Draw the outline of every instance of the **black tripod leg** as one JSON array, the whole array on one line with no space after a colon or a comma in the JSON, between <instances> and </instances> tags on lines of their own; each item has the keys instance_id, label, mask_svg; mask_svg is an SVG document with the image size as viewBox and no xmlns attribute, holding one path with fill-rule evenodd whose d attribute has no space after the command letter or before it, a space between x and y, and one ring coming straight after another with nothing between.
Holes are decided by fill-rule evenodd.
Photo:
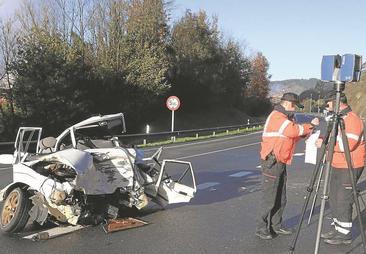
<instances>
[{"instance_id":1,"label":"black tripod leg","mask_svg":"<svg viewBox=\"0 0 366 254\"><path fill-rule=\"evenodd\" d=\"M314 196L308 219L308 225L310 225L311 220L314 210L316 203L317 198L319 189L320 187L321 181L323 174L325 159L324 157L322 164L323 163L321 167L320 172L318 179Z\"/></svg>"},{"instance_id":2,"label":"black tripod leg","mask_svg":"<svg viewBox=\"0 0 366 254\"><path fill-rule=\"evenodd\" d=\"M357 193L356 184L356 180L354 175L350 152L349 147L349 145L345 130L345 126L344 121L343 119L340 119L340 125L341 133L344 149L344 151L348 167L350 178L352 185L352 190L355 204L359 223L360 228L360 232L362 239L364 251L365 254L366 252L366 240L361 215L360 206Z\"/></svg>"},{"instance_id":3,"label":"black tripod leg","mask_svg":"<svg viewBox=\"0 0 366 254\"><path fill-rule=\"evenodd\" d=\"M307 188L307 193L305 197L305 201L303 205L299 222L297 226L296 232L291 244L289 247L290 253L293 253L300 233L301 227L310 198L313 191L313 188L316 180L319 173L319 169L322 167L322 163L323 163L327 145L329 136L329 134L327 134L326 138L325 138L321 148L320 157L320 158L317 163L314 170L309 184Z\"/></svg>"},{"instance_id":4,"label":"black tripod leg","mask_svg":"<svg viewBox=\"0 0 366 254\"><path fill-rule=\"evenodd\" d=\"M335 143L336 145L336 141L338 126L338 120L334 120L332 124L329 147L327 155L325 170L325 175L324 182L323 193L320 210L319 217L317 232L315 247L314 253L317 254L319 250L321 232L323 221L325 207L325 203L328 198L328 188L330 173L331 163L333 158Z\"/></svg>"},{"instance_id":5,"label":"black tripod leg","mask_svg":"<svg viewBox=\"0 0 366 254\"><path fill-rule=\"evenodd\" d=\"M361 193L358 189L358 195L360 198L363 204L364 208L365 210L366 208L366 206L364 198L361 196L363 195L362 192Z\"/></svg>"}]
</instances>

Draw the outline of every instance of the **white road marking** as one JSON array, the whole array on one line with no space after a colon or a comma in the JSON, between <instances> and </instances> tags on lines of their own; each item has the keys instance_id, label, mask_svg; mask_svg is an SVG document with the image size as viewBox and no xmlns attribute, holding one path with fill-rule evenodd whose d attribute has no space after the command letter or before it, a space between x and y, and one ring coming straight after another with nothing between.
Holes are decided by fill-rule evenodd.
<instances>
[{"instance_id":1,"label":"white road marking","mask_svg":"<svg viewBox=\"0 0 366 254\"><path fill-rule=\"evenodd\" d=\"M295 153L294 156L304 156L304 153Z\"/></svg>"},{"instance_id":2,"label":"white road marking","mask_svg":"<svg viewBox=\"0 0 366 254\"><path fill-rule=\"evenodd\" d=\"M205 144L209 143L222 141L239 138L239 137L243 137L252 135L262 133L262 131L257 131L259 132L255 132L247 134L240 135L236 135L232 137L223 138L213 139L215 140L201 141L191 143L187 143L179 145L167 146L163 148L166 149L176 148L188 146L201 144ZM144 150L145 152L154 151L157 149L155 148L150 148L152 149L148 149Z\"/></svg>"},{"instance_id":3,"label":"white road marking","mask_svg":"<svg viewBox=\"0 0 366 254\"><path fill-rule=\"evenodd\" d=\"M229 175L229 177L241 177L251 174L251 173L246 171L242 171L237 173Z\"/></svg>"},{"instance_id":4,"label":"white road marking","mask_svg":"<svg viewBox=\"0 0 366 254\"><path fill-rule=\"evenodd\" d=\"M236 149L238 149L251 146L260 144L262 142L255 142L257 143L253 143L239 146L227 148L226 149L222 149L209 152L197 154L189 156L180 157L175 159L180 160L190 158L198 157L202 156L209 155L222 152L228 151Z\"/></svg>"},{"instance_id":5,"label":"white road marking","mask_svg":"<svg viewBox=\"0 0 366 254\"><path fill-rule=\"evenodd\" d=\"M199 190L203 190L208 188L221 184L217 182L207 182L205 183L204 183L197 185L197 189Z\"/></svg>"},{"instance_id":6,"label":"white road marking","mask_svg":"<svg viewBox=\"0 0 366 254\"><path fill-rule=\"evenodd\" d=\"M261 165L259 165L255 168L261 168Z\"/></svg>"}]
</instances>

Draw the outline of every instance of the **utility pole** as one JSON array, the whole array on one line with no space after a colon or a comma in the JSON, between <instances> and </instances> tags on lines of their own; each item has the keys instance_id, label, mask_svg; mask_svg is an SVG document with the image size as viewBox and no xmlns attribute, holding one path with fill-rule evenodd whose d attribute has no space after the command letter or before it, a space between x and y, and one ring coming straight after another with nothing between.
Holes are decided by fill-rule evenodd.
<instances>
[{"instance_id":1,"label":"utility pole","mask_svg":"<svg viewBox=\"0 0 366 254\"><path fill-rule=\"evenodd\" d=\"M311 95L309 108L309 113L311 113L312 109L312 92Z\"/></svg>"}]
</instances>

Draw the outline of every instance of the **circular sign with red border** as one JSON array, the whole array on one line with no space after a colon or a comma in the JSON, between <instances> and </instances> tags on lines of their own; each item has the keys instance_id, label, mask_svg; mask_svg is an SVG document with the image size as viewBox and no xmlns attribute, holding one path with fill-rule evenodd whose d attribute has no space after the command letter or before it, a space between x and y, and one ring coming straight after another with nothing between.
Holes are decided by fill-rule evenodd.
<instances>
[{"instance_id":1,"label":"circular sign with red border","mask_svg":"<svg viewBox=\"0 0 366 254\"><path fill-rule=\"evenodd\" d=\"M167 108L172 111L175 111L179 109L180 105L180 101L178 97L176 96L171 96L167 99L166 104Z\"/></svg>"}]
</instances>

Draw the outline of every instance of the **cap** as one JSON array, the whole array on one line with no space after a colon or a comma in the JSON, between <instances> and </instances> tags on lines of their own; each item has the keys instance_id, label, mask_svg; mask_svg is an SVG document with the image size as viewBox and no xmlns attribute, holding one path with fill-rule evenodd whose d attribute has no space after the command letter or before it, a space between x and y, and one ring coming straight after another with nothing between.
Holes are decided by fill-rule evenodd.
<instances>
[{"instance_id":1,"label":"cap","mask_svg":"<svg viewBox=\"0 0 366 254\"><path fill-rule=\"evenodd\" d=\"M305 108L304 107L301 103L300 105L299 96L297 94L293 93L284 93L281 99L281 100L286 101L294 102L295 103L297 107L301 108Z\"/></svg>"}]
</instances>

